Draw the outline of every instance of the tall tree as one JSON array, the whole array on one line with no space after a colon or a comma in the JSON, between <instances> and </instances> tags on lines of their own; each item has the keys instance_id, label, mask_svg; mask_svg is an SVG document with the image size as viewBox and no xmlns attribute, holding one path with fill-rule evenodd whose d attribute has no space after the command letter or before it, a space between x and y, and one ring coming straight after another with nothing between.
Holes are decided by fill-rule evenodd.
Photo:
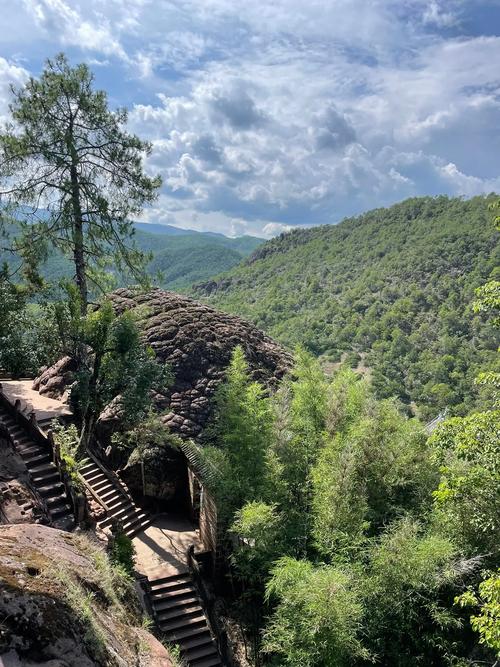
<instances>
[{"instance_id":1,"label":"tall tree","mask_svg":"<svg viewBox=\"0 0 500 667\"><path fill-rule=\"evenodd\" d=\"M99 286L103 268L111 261L116 270L128 269L138 279L144 276L142 269L144 257L131 242L133 228L130 217L154 200L161 181L158 176L151 178L143 172L142 158L151 151L151 145L126 131L127 110L110 111L105 91L94 90L94 76L84 63L72 68L64 55L60 54L53 60L48 60L39 80L32 77L21 89L13 89L14 99L10 106L12 122L0 136L0 197L5 209L10 206L16 219L22 218L20 235L13 242L12 249L18 251L29 264L40 257L40 252L33 249L56 247L72 258L75 268L75 282L79 290L82 314L86 314L90 281Z\"/></svg>"}]
</instances>

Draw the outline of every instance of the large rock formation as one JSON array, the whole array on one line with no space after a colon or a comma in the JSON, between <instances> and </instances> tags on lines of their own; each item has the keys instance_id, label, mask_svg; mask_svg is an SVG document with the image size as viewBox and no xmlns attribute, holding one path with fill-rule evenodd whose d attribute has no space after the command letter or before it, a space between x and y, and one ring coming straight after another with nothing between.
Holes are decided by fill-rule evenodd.
<instances>
[{"instance_id":1,"label":"large rock formation","mask_svg":"<svg viewBox=\"0 0 500 667\"><path fill-rule=\"evenodd\" d=\"M39 664L48 667L174 667L169 654L159 641L141 627L137 601L131 591L123 602L117 595L119 587L99 546L83 535L71 534L48 527L30 524L0 526L0 664L10 667L32 667Z\"/></svg>"},{"instance_id":2,"label":"large rock formation","mask_svg":"<svg viewBox=\"0 0 500 667\"><path fill-rule=\"evenodd\" d=\"M186 297L171 292L155 289L145 294L126 289L119 289L110 296L117 313L132 309L143 313L141 318L144 339L154 350L158 360L171 366L175 381L167 394L155 397L159 408L169 408L164 420L171 430L183 437L198 436L209 419L212 395L224 377L233 349L238 345L242 346L255 379L269 386L275 386L289 368L290 359L281 346L252 325L235 316L223 313Z\"/></svg>"},{"instance_id":3,"label":"large rock formation","mask_svg":"<svg viewBox=\"0 0 500 667\"><path fill-rule=\"evenodd\" d=\"M123 288L111 293L110 298L117 312L121 313L127 310L134 310L141 322L144 340L155 351L158 361L170 365L174 376L173 384L166 393L155 395L155 402L159 410L165 413L163 420L170 430L184 438L199 436L210 417L214 392L224 377L233 349L238 345L242 346L254 378L270 387L275 386L291 366L291 357L282 347L254 326L235 316L229 315L176 293L155 289L145 293ZM67 359L59 361L59 366L45 370L43 378L35 382L35 387L42 391L47 387L51 391L64 392L65 378L71 378L71 366ZM112 405L102 416L101 425L112 426L118 415Z\"/></svg>"}]
</instances>

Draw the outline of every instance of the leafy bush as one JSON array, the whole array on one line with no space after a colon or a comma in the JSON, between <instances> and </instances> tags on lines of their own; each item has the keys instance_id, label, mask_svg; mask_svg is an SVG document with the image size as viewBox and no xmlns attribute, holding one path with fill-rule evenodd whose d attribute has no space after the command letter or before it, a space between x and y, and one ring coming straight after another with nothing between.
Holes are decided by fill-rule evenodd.
<instances>
[{"instance_id":1,"label":"leafy bush","mask_svg":"<svg viewBox=\"0 0 500 667\"><path fill-rule=\"evenodd\" d=\"M131 576L134 574L135 566L134 560L135 550L132 539L125 534L122 530L119 530L114 533L110 556L111 562L115 565L121 566L126 573Z\"/></svg>"}]
</instances>

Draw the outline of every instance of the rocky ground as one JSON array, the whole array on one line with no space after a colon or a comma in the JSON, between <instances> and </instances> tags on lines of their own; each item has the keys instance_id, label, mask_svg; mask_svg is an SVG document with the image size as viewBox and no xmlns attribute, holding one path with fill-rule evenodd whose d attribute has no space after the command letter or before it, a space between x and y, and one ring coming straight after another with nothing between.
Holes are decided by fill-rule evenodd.
<instances>
[{"instance_id":1,"label":"rocky ground","mask_svg":"<svg viewBox=\"0 0 500 667\"><path fill-rule=\"evenodd\" d=\"M140 626L140 616L135 598L113 573L99 545L88 536L68 533L44 526L30 524L0 526L0 663L8 667L43 665L47 667L173 667L169 654L159 641Z\"/></svg>"}]
</instances>

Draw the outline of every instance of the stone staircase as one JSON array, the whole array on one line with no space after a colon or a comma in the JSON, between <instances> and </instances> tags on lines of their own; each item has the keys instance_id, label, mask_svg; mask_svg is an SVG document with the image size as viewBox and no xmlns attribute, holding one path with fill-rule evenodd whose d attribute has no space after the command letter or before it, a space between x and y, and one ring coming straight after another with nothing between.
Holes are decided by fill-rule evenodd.
<instances>
[{"instance_id":1,"label":"stone staircase","mask_svg":"<svg viewBox=\"0 0 500 667\"><path fill-rule=\"evenodd\" d=\"M148 513L143 511L135 505L130 495L117 477L93 459L83 467L79 471L90 491L106 511L106 518L98 524L99 528L104 529L108 527L115 521L120 521L127 536L131 537L148 526L151 522L151 518Z\"/></svg>"},{"instance_id":2,"label":"stone staircase","mask_svg":"<svg viewBox=\"0 0 500 667\"><path fill-rule=\"evenodd\" d=\"M36 442L29 434L5 409L0 407L0 421L12 444L25 463L33 486L43 501L51 522L54 527L64 530L72 530L75 524L71 503L68 498L59 471L52 458L52 453L49 445Z\"/></svg>"},{"instance_id":3,"label":"stone staircase","mask_svg":"<svg viewBox=\"0 0 500 667\"><path fill-rule=\"evenodd\" d=\"M171 575L148 581L148 595L156 623L166 641L179 647L183 663L190 667L222 667L217 645L213 638L205 615L191 577L188 572L178 572Z\"/></svg>"}]
</instances>

